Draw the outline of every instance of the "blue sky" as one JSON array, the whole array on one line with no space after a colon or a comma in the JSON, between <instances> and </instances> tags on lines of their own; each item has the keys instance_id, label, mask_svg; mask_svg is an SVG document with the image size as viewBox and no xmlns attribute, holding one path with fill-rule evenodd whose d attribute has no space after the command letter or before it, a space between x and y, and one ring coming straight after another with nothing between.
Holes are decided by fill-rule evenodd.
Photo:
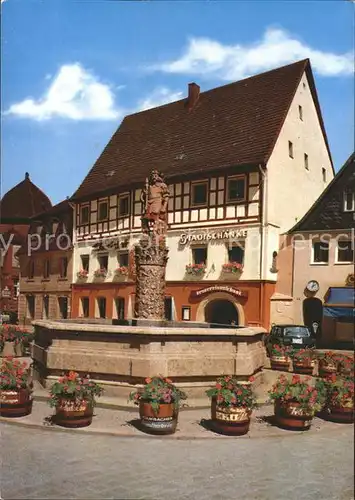
<instances>
[{"instance_id":1,"label":"blue sky","mask_svg":"<svg viewBox=\"0 0 355 500\"><path fill-rule=\"evenodd\" d=\"M353 93L354 85L352 65L354 14L354 4L347 1L250 2L219 1L203 2L176 1L118 2L114 0L2 0L2 119L1 138L2 194L24 178L25 171L29 172L32 180L56 203L73 194L126 114L185 97L188 83L194 81L200 85L202 91L310 56L336 171L343 164L354 148Z\"/></svg>"}]
</instances>

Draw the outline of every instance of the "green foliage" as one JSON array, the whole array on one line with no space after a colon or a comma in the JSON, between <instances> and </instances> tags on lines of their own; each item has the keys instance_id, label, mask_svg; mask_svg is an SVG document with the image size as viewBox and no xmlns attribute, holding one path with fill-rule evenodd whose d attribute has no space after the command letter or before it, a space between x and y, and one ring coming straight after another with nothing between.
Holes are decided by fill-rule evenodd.
<instances>
[{"instance_id":1,"label":"green foliage","mask_svg":"<svg viewBox=\"0 0 355 500\"><path fill-rule=\"evenodd\" d=\"M300 375L293 375L291 379L289 379L284 375L280 375L280 376L270 391L269 392L270 400L279 400L285 403L293 401L299 403L303 409L314 414L320 410L324 404L325 400L325 394L321 389L309 384L311 377L305 377L302 381Z\"/></svg>"},{"instance_id":2,"label":"green foliage","mask_svg":"<svg viewBox=\"0 0 355 500\"><path fill-rule=\"evenodd\" d=\"M95 397L99 397L103 393L103 388L98 384L92 381L88 376L84 377L80 377L78 373L71 371L66 375L64 375L56 382L51 386L49 405L52 407L56 407L60 399L69 399L77 401L87 401L94 405L95 403Z\"/></svg>"},{"instance_id":3,"label":"green foliage","mask_svg":"<svg viewBox=\"0 0 355 500\"><path fill-rule=\"evenodd\" d=\"M159 376L145 379L145 385L137 390L130 393L129 400L138 405L141 401L150 403L155 414L158 413L160 404L169 403L173 403L176 409L180 406L181 400L185 400L187 398L186 394L175 386L170 379Z\"/></svg>"},{"instance_id":4,"label":"green foliage","mask_svg":"<svg viewBox=\"0 0 355 500\"><path fill-rule=\"evenodd\" d=\"M14 390L26 388L30 388L31 383L30 378L30 373L29 369L26 364L21 362L17 359L13 359L12 357L7 357L2 360L0 375L0 390Z\"/></svg>"},{"instance_id":5,"label":"green foliage","mask_svg":"<svg viewBox=\"0 0 355 500\"><path fill-rule=\"evenodd\" d=\"M252 408L256 406L256 399L250 384L243 384L234 377L232 376L223 376L218 378L214 387L206 391L207 396L211 398L215 398L218 405L226 407L241 407ZM253 382L254 378L252 376L248 381Z\"/></svg>"},{"instance_id":6,"label":"green foliage","mask_svg":"<svg viewBox=\"0 0 355 500\"><path fill-rule=\"evenodd\" d=\"M325 398L325 403L326 408L333 406L338 407L346 406L350 407L354 407L354 381L353 377L346 377L334 374L330 374L327 378L323 379L318 379L316 383L316 387L318 391L322 392Z\"/></svg>"}]
</instances>

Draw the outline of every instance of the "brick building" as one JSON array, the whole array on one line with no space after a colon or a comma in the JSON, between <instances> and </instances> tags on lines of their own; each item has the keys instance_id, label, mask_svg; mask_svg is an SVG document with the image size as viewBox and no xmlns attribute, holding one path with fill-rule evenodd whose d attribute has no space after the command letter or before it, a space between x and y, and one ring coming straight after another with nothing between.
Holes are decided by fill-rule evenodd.
<instances>
[{"instance_id":1,"label":"brick building","mask_svg":"<svg viewBox=\"0 0 355 500\"><path fill-rule=\"evenodd\" d=\"M71 299L72 265L72 225L73 218L71 205L67 199L32 218L28 233L30 244L21 248L19 255L21 273L20 282L19 313L19 321L28 323L35 319L54 319L70 317Z\"/></svg>"},{"instance_id":2,"label":"brick building","mask_svg":"<svg viewBox=\"0 0 355 500\"><path fill-rule=\"evenodd\" d=\"M126 117L72 198L74 205L74 274L72 315L87 317L128 318L134 315L134 268L132 260L132 249L141 231L141 190L146 178L153 169L161 170L169 186L168 233L169 260L167 265L166 318L270 326L270 297L274 294L277 277L276 260L280 234L290 229L316 199L333 177L334 171L309 59L262 74L204 92L194 82L188 86L188 98ZM202 264L203 272L198 275L191 274L189 265ZM230 273L227 264L240 264L237 273ZM128 265L128 276L119 272Z\"/></svg>"},{"instance_id":3,"label":"brick building","mask_svg":"<svg viewBox=\"0 0 355 500\"><path fill-rule=\"evenodd\" d=\"M20 268L17 254L20 247L26 243L26 239L31 219L35 214L48 209L52 206L48 197L31 181L28 173L25 173L25 179L18 184L4 195L0 203L0 232L2 236L0 243L0 282L1 286L0 303L0 311L11 311L17 313L18 309L19 281L19 276Z\"/></svg>"}]
</instances>

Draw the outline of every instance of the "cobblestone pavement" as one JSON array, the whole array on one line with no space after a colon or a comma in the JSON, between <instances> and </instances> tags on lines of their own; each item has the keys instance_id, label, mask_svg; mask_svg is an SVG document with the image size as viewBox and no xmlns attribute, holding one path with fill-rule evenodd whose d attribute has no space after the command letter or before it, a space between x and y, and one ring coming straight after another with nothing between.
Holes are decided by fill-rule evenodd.
<instances>
[{"instance_id":1,"label":"cobblestone pavement","mask_svg":"<svg viewBox=\"0 0 355 500\"><path fill-rule=\"evenodd\" d=\"M178 499L207 500L211 499L246 500L353 500L353 425L343 425L330 432L308 433L295 433L291 431L280 437L231 438L227 439L174 440L155 437L141 439L60 432L1 424L1 496L4 500L21 499L145 499L153 500Z\"/></svg>"}]
</instances>

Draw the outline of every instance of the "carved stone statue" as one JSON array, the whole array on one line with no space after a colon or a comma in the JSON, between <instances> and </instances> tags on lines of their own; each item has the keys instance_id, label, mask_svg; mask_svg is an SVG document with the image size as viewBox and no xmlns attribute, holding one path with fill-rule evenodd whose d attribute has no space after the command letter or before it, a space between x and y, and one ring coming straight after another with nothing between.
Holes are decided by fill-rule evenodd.
<instances>
[{"instance_id":1,"label":"carved stone statue","mask_svg":"<svg viewBox=\"0 0 355 500\"><path fill-rule=\"evenodd\" d=\"M145 188L142 190L141 199L143 205L142 224L143 233L148 233L152 232L157 235L165 234L167 230L167 215L168 203L170 194L167 185L164 180L163 174L159 173L157 170L153 170L150 175L149 180L147 177Z\"/></svg>"}]
</instances>

